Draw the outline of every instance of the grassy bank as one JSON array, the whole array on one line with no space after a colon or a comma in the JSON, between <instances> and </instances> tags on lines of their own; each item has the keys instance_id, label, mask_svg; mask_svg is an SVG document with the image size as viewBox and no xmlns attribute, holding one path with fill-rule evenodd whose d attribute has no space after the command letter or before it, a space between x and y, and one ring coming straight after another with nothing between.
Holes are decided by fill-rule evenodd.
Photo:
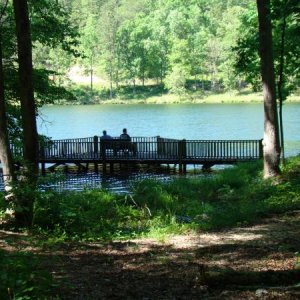
<instances>
[{"instance_id":1,"label":"grassy bank","mask_svg":"<svg viewBox=\"0 0 300 300\"><path fill-rule=\"evenodd\" d=\"M87 86L77 86L72 88L71 91L74 95L74 99L70 101L60 100L57 104L163 104L194 103L213 103L257 103L262 102L263 97L261 92L256 93L247 88L239 91L221 92L213 92L206 90L198 90L188 89L183 93L179 95L171 94L161 86L157 85L150 85L146 86L137 86L134 92L132 87L124 86L114 91L112 100L110 98L110 94L108 89L97 85L92 92ZM288 97L287 102L300 102L300 95L297 93Z\"/></svg>"},{"instance_id":2,"label":"grassy bank","mask_svg":"<svg viewBox=\"0 0 300 300\"><path fill-rule=\"evenodd\" d=\"M45 242L72 240L105 240L124 239L144 236L149 237L161 237L167 234L175 234L193 230L210 230L250 223L269 214L278 213L300 208L300 157L291 159L284 170L279 183L275 184L261 179L261 171L262 167L260 163L242 164L236 167L224 170L209 178L177 179L167 183L150 180L141 181L136 183L128 195L116 195L104 190L86 190L82 192L66 192L60 193L53 191L39 194L35 205L34 226L34 231L45 236ZM0 215L5 218L4 212L6 203L1 199L2 211Z\"/></svg>"}]
</instances>

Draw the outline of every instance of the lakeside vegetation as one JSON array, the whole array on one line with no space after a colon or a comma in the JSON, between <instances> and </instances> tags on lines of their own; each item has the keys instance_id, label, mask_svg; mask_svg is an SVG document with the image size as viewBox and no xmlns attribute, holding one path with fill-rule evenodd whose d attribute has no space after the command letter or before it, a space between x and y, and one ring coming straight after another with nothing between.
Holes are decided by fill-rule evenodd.
<instances>
[{"instance_id":1,"label":"lakeside vegetation","mask_svg":"<svg viewBox=\"0 0 300 300\"><path fill-rule=\"evenodd\" d=\"M137 181L130 193L126 195L117 195L104 190L87 190L80 192L35 192L34 224L31 230L24 234L25 241L17 247L19 252L2 250L0 259L1 279L0 295L1 299L39 299L51 296L61 282L55 282L53 275L45 271L45 261L30 250L36 247L43 248L43 252L62 247L80 247L78 243L92 243L97 242L108 243L112 241L151 237L161 241L167 239L169 235L215 230L239 226L244 226L257 223L262 219L277 214L282 214L300 209L300 156L289 159L281 176L275 180L262 180L261 163L241 164L233 168L223 170L214 175L208 177L191 179L176 179L167 183L151 180ZM7 212L11 204L4 201L4 194L0 195L0 220L1 228L6 230L13 229L10 216ZM1 235L1 244L14 245L14 238L7 234ZM44 267L38 267L41 262Z\"/></svg>"},{"instance_id":2,"label":"lakeside vegetation","mask_svg":"<svg viewBox=\"0 0 300 300\"><path fill-rule=\"evenodd\" d=\"M290 159L277 183L262 180L262 162L245 163L232 168L223 170L212 176L189 179L175 179L168 183L150 180L137 181L128 195L117 195L105 190L88 190L81 192L55 192L37 193L36 198L34 220L35 228L45 232L45 237L60 237L67 240L71 239L106 240L123 239L142 236L154 237L158 233L179 233L190 230L197 230L218 229L245 223L251 223L269 214L278 213L300 208L300 157Z\"/></svg>"},{"instance_id":3,"label":"lakeside vegetation","mask_svg":"<svg viewBox=\"0 0 300 300\"><path fill-rule=\"evenodd\" d=\"M300 156L289 159L278 182L262 180L261 162L253 163L242 163L235 167L222 170L211 176L191 179L179 178L167 183L149 179L141 181L137 181L127 195L117 195L105 190L92 189L79 192L66 191L62 192L49 191L36 193L33 233L40 233L45 231L45 237L61 235L66 240L82 240L86 239L104 240L123 239L142 236L155 236L156 229L166 233L177 233L187 230L200 230L215 229L238 225L242 222L250 223L270 214L283 212L300 208L299 184L300 178ZM1 197L1 226L10 226L10 216L5 212L10 210L12 203L6 202L2 192ZM218 216L221 212L223 217Z\"/></svg>"},{"instance_id":4,"label":"lakeside vegetation","mask_svg":"<svg viewBox=\"0 0 300 300\"><path fill-rule=\"evenodd\" d=\"M262 92L254 92L248 88L241 89L240 91L236 90L215 92L211 91L197 91L190 89L185 90L185 92L179 95L170 93L160 85L154 85L136 86L135 94L132 92L132 88L129 86L120 87L115 93L115 97L111 98L109 96L109 89L102 86L96 86L91 93L89 86L78 83L69 89L73 96L68 99L55 100L54 104L66 105L107 104L189 104L193 103L198 104L218 104L222 103L226 104L243 103L262 103L263 99ZM287 97L285 103L296 103L300 102L300 95L298 91Z\"/></svg>"}]
</instances>

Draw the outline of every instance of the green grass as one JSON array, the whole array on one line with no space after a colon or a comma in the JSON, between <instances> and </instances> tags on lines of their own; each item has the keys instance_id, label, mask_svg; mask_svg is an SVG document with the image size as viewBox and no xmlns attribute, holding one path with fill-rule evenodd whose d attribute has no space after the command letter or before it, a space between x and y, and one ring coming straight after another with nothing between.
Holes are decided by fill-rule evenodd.
<instances>
[{"instance_id":1,"label":"green grass","mask_svg":"<svg viewBox=\"0 0 300 300\"><path fill-rule=\"evenodd\" d=\"M77 85L71 88L71 91L77 100L62 100L57 104L168 104L191 103L196 103L201 104L206 103L210 104L217 103L257 103L262 102L263 97L261 92L253 92L248 88L238 91L237 90L218 92L214 92L200 89L194 90L191 88L186 89L186 92L181 95L170 94L162 85L155 85L137 86L134 93L132 86L121 86L114 91L112 100L109 97L110 93L108 88L103 86L97 85L94 88L93 92L91 92L89 87L84 85ZM299 92L288 97L287 102L300 102L300 97Z\"/></svg>"},{"instance_id":2,"label":"green grass","mask_svg":"<svg viewBox=\"0 0 300 300\"><path fill-rule=\"evenodd\" d=\"M0 292L0 299L28 300L33 299L55 299L55 297L50 293L55 286L51 274L41 268L41 259L29 252L20 252L16 253L14 252L10 253L2 250L0 250Z\"/></svg>"},{"instance_id":3,"label":"green grass","mask_svg":"<svg viewBox=\"0 0 300 300\"><path fill-rule=\"evenodd\" d=\"M300 208L300 157L290 159L282 174L280 183L274 184L261 178L262 163L241 164L236 167L224 170L209 178L177 179L167 183L158 182L153 180L146 180L135 183L130 194L124 196L116 195L104 190L86 190L82 192L66 192L60 193L52 191L41 193L36 197L34 220L34 231L45 236L45 244L54 244L68 240L105 240L124 239L147 236L151 237L182 233L191 230L206 230L223 228L252 223L267 215L278 213ZM0 215L4 216L4 207ZM2 202L3 208L6 203Z\"/></svg>"}]
</instances>

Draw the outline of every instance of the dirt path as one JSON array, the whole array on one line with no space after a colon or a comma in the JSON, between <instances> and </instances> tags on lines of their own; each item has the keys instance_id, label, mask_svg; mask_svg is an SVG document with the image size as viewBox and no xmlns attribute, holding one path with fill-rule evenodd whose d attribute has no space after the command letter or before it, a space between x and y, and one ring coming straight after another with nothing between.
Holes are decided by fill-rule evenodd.
<instances>
[{"instance_id":1,"label":"dirt path","mask_svg":"<svg viewBox=\"0 0 300 300\"><path fill-rule=\"evenodd\" d=\"M149 239L142 239L123 242L116 242L106 245L95 243L71 245L65 245L59 249L52 252L30 249L44 256L45 260L51 262L47 266L58 280L63 278L62 283L58 291L63 299L259 299L300 299L300 286L296 286L300 281L300 271L295 270L295 252L300 250L300 212L295 212L288 215L268 219L258 225L215 232L170 237L167 241L160 242ZM4 241L6 233L0 231L0 248L13 251L12 242L9 247ZM28 245L19 243L18 249L28 247ZM16 241L23 238L15 235Z\"/></svg>"}]
</instances>

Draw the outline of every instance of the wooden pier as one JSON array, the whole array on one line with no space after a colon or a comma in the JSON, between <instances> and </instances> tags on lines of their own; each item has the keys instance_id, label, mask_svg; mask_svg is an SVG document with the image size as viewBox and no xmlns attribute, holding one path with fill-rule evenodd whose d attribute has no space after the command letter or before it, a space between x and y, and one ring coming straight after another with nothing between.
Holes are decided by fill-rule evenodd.
<instances>
[{"instance_id":1,"label":"wooden pier","mask_svg":"<svg viewBox=\"0 0 300 300\"><path fill-rule=\"evenodd\" d=\"M101 163L105 172L107 164L112 168L114 164L118 163L125 164L174 164L179 165L179 169L182 173L186 171L186 166L190 164L197 165L202 165L202 169L207 169L216 164L234 164L238 162L252 161L262 158L262 140L182 140L158 137L132 137L130 141L126 141L116 138L109 140L102 140L97 136L92 137L73 139L53 140L42 143L39 150L39 161L42 166L42 170L45 170L45 164L52 164L56 165L73 163L79 166L85 164L94 163L96 171ZM22 155L20 149L13 148L15 156Z\"/></svg>"}]
</instances>

